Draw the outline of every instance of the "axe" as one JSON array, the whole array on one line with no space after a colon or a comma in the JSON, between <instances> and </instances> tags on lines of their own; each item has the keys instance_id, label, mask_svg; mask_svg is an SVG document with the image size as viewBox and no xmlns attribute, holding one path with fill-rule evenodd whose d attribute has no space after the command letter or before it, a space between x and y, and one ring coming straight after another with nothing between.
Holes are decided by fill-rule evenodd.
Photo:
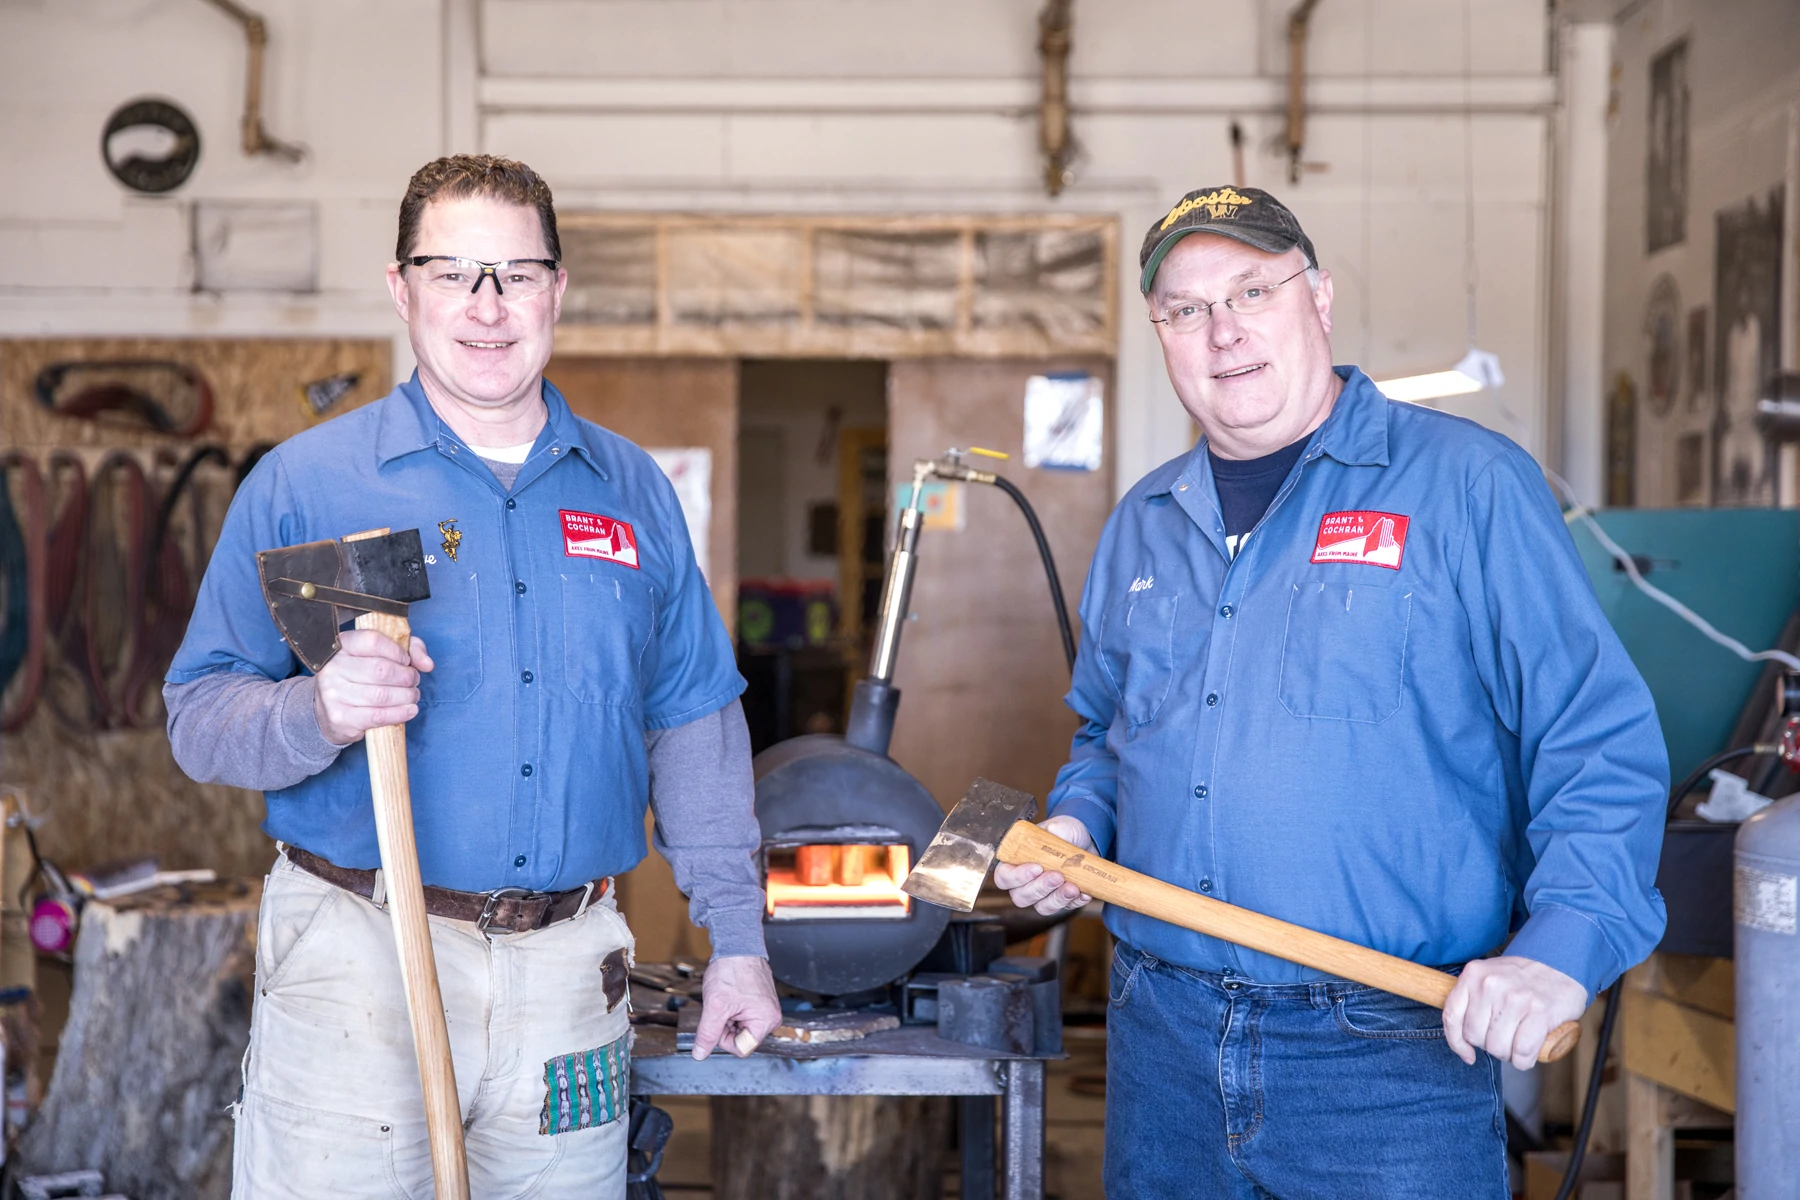
<instances>
[{"instance_id":1,"label":"axe","mask_svg":"<svg viewBox=\"0 0 1800 1200\"><path fill-rule=\"evenodd\" d=\"M380 858L421 1079L436 1195L441 1200L468 1200L469 1188L459 1105L445 1017L430 939L412 817L404 725L368 729L365 737ZM430 597L420 537L417 529L394 533L378 530L261 552L256 556L264 597L276 625L301 661L316 675L339 649L338 630L347 613L354 613L356 628L374 630L409 649L408 604Z\"/></svg>"},{"instance_id":2,"label":"axe","mask_svg":"<svg viewBox=\"0 0 1800 1200\"><path fill-rule=\"evenodd\" d=\"M1457 979L1447 973L1188 891L1122 867L1059 838L1030 822L1035 807L1034 796L979 778L953 809L902 885L911 896L958 911L971 911L991 863L1035 864L1060 873L1088 895L1167 922L1442 1009ZM1555 1061L1570 1052L1579 1037L1579 1025L1571 1020L1549 1032L1538 1061Z\"/></svg>"}]
</instances>

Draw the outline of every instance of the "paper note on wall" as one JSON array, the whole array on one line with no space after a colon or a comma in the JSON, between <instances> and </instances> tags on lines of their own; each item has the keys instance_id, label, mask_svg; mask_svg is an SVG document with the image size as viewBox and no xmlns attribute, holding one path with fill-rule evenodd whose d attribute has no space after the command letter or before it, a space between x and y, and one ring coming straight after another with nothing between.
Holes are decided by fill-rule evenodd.
<instances>
[{"instance_id":1,"label":"paper note on wall","mask_svg":"<svg viewBox=\"0 0 1800 1200\"><path fill-rule=\"evenodd\" d=\"M1024 405L1024 456L1025 466L1095 471L1101 467L1103 450L1103 385L1101 379L1079 371L1031 376L1027 383Z\"/></svg>"},{"instance_id":2,"label":"paper note on wall","mask_svg":"<svg viewBox=\"0 0 1800 1200\"><path fill-rule=\"evenodd\" d=\"M704 577L710 581L709 553L711 450L705 447L682 447L678 448L645 448L672 483L685 520L697 563Z\"/></svg>"},{"instance_id":3,"label":"paper note on wall","mask_svg":"<svg viewBox=\"0 0 1800 1200\"><path fill-rule=\"evenodd\" d=\"M962 483L932 481L924 484L921 493L922 529L960 531L965 528L965 514ZM894 483L894 512L911 506L913 485L908 480Z\"/></svg>"}]
</instances>

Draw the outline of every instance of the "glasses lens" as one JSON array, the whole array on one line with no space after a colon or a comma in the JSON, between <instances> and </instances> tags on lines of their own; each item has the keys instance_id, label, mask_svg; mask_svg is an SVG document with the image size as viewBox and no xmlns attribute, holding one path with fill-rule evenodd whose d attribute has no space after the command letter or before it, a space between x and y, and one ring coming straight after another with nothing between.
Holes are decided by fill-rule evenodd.
<instances>
[{"instance_id":1,"label":"glasses lens","mask_svg":"<svg viewBox=\"0 0 1800 1200\"><path fill-rule=\"evenodd\" d=\"M1175 333L1187 333L1198 329L1206 323L1210 315L1209 307L1192 303L1184 303L1172 307L1165 311L1164 318L1169 328Z\"/></svg>"},{"instance_id":2,"label":"glasses lens","mask_svg":"<svg viewBox=\"0 0 1800 1200\"><path fill-rule=\"evenodd\" d=\"M555 278L555 271L540 263L530 262L503 262L493 270L501 294L510 299L527 299L548 291ZM458 292L469 293L482 281L486 268L476 260L457 259L435 259L418 268L426 285L435 290L449 294Z\"/></svg>"},{"instance_id":3,"label":"glasses lens","mask_svg":"<svg viewBox=\"0 0 1800 1200\"><path fill-rule=\"evenodd\" d=\"M1278 286L1258 283L1250 285L1233 298L1231 307L1238 313L1254 313L1268 308L1275 300Z\"/></svg>"}]
</instances>

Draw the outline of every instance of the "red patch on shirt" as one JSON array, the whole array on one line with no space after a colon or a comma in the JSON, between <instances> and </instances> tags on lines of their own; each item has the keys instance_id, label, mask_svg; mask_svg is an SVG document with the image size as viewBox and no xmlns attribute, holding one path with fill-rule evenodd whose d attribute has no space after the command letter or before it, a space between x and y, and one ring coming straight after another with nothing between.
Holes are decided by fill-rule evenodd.
<instances>
[{"instance_id":1,"label":"red patch on shirt","mask_svg":"<svg viewBox=\"0 0 1800 1200\"><path fill-rule=\"evenodd\" d=\"M639 569L638 548L633 528L629 523L606 516L569 510L559 510L564 534L566 556L597 558Z\"/></svg>"},{"instance_id":2,"label":"red patch on shirt","mask_svg":"<svg viewBox=\"0 0 1800 1200\"><path fill-rule=\"evenodd\" d=\"M1362 563L1400 570L1410 517L1376 511L1359 510L1327 513L1323 516L1310 562L1314 563L1337 562Z\"/></svg>"}]
</instances>

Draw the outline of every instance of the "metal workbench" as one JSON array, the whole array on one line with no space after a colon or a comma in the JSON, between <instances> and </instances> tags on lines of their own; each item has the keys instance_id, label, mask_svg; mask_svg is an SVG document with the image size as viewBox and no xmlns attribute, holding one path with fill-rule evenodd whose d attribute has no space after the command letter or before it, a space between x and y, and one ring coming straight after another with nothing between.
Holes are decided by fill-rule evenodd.
<instances>
[{"instance_id":1,"label":"metal workbench","mask_svg":"<svg viewBox=\"0 0 1800 1200\"><path fill-rule=\"evenodd\" d=\"M744 1060L720 1050L702 1063L676 1048L675 1028L643 1024L633 1048L631 1092L634 1096L851 1095L904 1096L940 1095L958 1097L964 1197L968 1200L995 1196L994 1103L1000 1102L1001 1126L998 1170L1001 1200L1042 1200L1046 1059L1015 1056L940 1039L930 1026L904 1026L855 1041L819 1045L768 1043Z\"/></svg>"}]
</instances>

